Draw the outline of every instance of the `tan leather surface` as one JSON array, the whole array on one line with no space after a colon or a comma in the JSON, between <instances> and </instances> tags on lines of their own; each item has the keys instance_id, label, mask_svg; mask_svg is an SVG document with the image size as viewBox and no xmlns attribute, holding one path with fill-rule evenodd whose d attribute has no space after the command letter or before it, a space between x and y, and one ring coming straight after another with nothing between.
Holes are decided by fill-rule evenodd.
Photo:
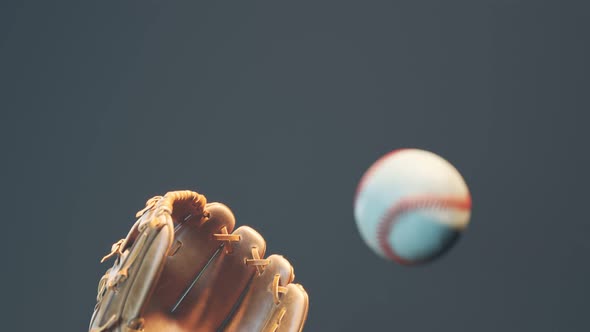
<instances>
[{"instance_id":1,"label":"tan leather surface","mask_svg":"<svg viewBox=\"0 0 590 332\"><path fill-rule=\"evenodd\" d=\"M241 235L241 241L235 244L231 254L221 253L208 267L182 303L172 315L186 327L186 331L215 331L222 323L238 300L256 270L255 268L244 263L246 259L251 258L251 248L256 248L262 257L266 246L263 238L251 228L243 226L237 229L235 233Z\"/></svg>"},{"instance_id":2,"label":"tan leather surface","mask_svg":"<svg viewBox=\"0 0 590 332\"><path fill-rule=\"evenodd\" d=\"M235 219L229 208L219 203L207 204L206 210L212 215L204 222L189 220L176 226L174 243L182 243L174 255L168 257L161 275L160 280L150 301L148 312L159 311L170 311L194 279L203 269L209 260L221 245L221 243L212 239L213 234L218 232L225 225L230 233L234 229Z\"/></svg>"},{"instance_id":3,"label":"tan leather surface","mask_svg":"<svg viewBox=\"0 0 590 332\"><path fill-rule=\"evenodd\" d=\"M280 320L280 323L275 332L287 332L302 331L307 317L309 306L309 298L307 293L300 284L289 284L287 287L287 291L284 295L281 302L280 307L285 309L285 313ZM268 330L264 331L273 331L272 326L267 326ZM278 310L274 312L281 312Z\"/></svg>"},{"instance_id":4,"label":"tan leather surface","mask_svg":"<svg viewBox=\"0 0 590 332\"><path fill-rule=\"evenodd\" d=\"M152 216L148 214L145 218L140 219L133 228L140 224L144 225L143 229L132 236L133 240L129 241L129 245L116 260L113 266L107 273L104 278L106 278L102 288L99 292L99 299L97 305L97 309L91 321L90 332L114 331L126 326L140 316L156 283L168 250L173 229L171 218L161 218L159 224L145 221Z\"/></svg>"},{"instance_id":5,"label":"tan leather surface","mask_svg":"<svg viewBox=\"0 0 590 332\"><path fill-rule=\"evenodd\" d=\"M243 226L232 232L236 220L228 207L219 203L205 204L205 197L194 192L182 191L155 197L146 203L146 208L137 214L141 217L132 228L127 238L116 243L107 257L116 257L115 263L102 280L96 309L91 320L90 331L97 332L117 331L124 332L142 331L146 332L165 331L173 332L216 331L260 331L271 332L282 331L297 332L302 330L308 311L308 296L300 285L291 284L294 277L292 265L283 256L273 255L265 259L266 243L262 236L250 227ZM115 281L117 287L106 287Z\"/></svg>"},{"instance_id":6,"label":"tan leather surface","mask_svg":"<svg viewBox=\"0 0 590 332\"><path fill-rule=\"evenodd\" d=\"M286 286L294 279L294 274L292 266L284 257L277 255L271 255L269 258L269 263L261 274L256 273L247 294L233 316L230 322L223 331L229 332L250 331L272 331L278 321L278 316L280 309L291 304L285 303L285 293L279 296L279 303L276 303L273 295L273 279L278 273L280 282L279 286ZM287 331L300 331L298 324L295 328ZM297 310L292 308L287 308L288 311ZM285 316L280 321L284 322ZM307 302L303 305L307 306Z\"/></svg>"}]
</instances>

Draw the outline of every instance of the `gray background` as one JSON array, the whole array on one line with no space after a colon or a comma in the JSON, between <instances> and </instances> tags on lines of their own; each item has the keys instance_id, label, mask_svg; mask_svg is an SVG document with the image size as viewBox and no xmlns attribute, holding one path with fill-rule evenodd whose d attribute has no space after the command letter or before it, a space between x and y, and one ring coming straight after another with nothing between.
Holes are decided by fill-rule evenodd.
<instances>
[{"instance_id":1,"label":"gray background","mask_svg":"<svg viewBox=\"0 0 590 332\"><path fill-rule=\"evenodd\" d=\"M3 331L85 331L94 305L97 281L107 267L97 262L114 241L125 235L146 198L174 189L194 189L233 207L240 225L250 224L267 237L269 252L284 253L295 265L297 278L312 295L307 331L589 331L587 298L589 294L587 191L588 175L589 8L584 1L465 1L288 1L253 2L125 1L1 2L0 9L0 107L2 115L3 288L2 305ZM474 202L472 224L458 245L444 258L421 268L405 268L385 262L371 253L357 234L352 213L352 198L357 181L368 166L382 154L399 147L419 147L437 152L455 164L469 183Z\"/></svg>"}]
</instances>

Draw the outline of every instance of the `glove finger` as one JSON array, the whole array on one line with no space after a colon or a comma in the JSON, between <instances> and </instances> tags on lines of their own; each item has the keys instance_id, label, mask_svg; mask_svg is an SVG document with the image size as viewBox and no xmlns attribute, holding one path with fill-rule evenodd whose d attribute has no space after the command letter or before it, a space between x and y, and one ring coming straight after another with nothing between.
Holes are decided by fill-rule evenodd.
<instances>
[{"instance_id":1,"label":"glove finger","mask_svg":"<svg viewBox=\"0 0 590 332\"><path fill-rule=\"evenodd\" d=\"M304 288L299 284L288 284L286 292L281 300L280 307L275 313L271 319L272 324L269 325L265 331L274 332L299 332L303 330L303 326L307 317L309 305L309 300L308 295Z\"/></svg>"},{"instance_id":2,"label":"glove finger","mask_svg":"<svg viewBox=\"0 0 590 332\"><path fill-rule=\"evenodd\" d=\"M207 265L198 278L187 290L186 295L182 300L173 310L172 315L186 331L216 331L230 313L251 280L258 267L267 264L267 260L259 258L264 256L266 244L262 236L251 228L244 225L235 231L233 235L239 235L240 240L235 242L226 242L216 258Z\"/></svg>"},{"instance_id":3,"label":"glove finger","mask_svg":"<svg viewBox=\"0 0 590 332\"><path fill-rule=\"evenodd\" d=\"M307 314L308 298L302 287L290 284L294 278L293 266L284 257L277 255L270 255L268 264L262 273L255 275L241 303L230 319L228 324L221 329L225 332L252 331L301 331L304 322Z\"/></svg>"},{"instance_id":4,"label":"glove finger","mask_svg":"<svg viewBox=\"0 0 590 332\"><path fill-rule=\"evenodd\" d=\"M205 207L210 214L210 218L202 224L194 220L189 220L176 226L175 229L174 242L170 250L157 285L151 297L146 316L153 312L170 312L197 275L201 272L222 244L213 239L213 233L219 233L224 227L229 233L234 229L235 219L230 209L221 203L210 203Z\"/></svg>"}]
</instances>

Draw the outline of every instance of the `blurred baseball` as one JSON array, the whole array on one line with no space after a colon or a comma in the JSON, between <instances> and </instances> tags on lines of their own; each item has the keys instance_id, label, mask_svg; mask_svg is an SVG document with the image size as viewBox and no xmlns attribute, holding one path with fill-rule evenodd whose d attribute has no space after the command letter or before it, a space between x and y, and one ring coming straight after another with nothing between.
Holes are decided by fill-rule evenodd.
<instances>
[{"instance_id":1,"label":"blurred baseball","mask_svg":"<svg viewBox=\"0 0 590 332\"><path fill-rule=\"evenodd\" d=\"M376 253L383 258L395 261L404 265L414 265L430 261L438 257L451 248L469 223L471 211L471 197L467 186L463 178L456 168L443 158L431 152L417 149L401 149L392 151L375 162L363 175L358 185L354 203L354 214L359 231L365 243Z\"/></svg>"}]
</instances>

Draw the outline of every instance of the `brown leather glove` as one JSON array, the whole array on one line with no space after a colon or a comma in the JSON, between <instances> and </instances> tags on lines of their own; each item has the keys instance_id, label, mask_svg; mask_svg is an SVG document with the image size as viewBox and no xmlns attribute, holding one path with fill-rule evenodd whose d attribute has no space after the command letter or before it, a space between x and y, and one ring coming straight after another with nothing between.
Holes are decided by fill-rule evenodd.
<instances>
[{"instance_id":1,"label":"brown leather glove","mask_svg":"<svg viewBox=\"0 0 590 332\"><path fill-rule=\"evenodd\" d=\"M308 306L308 297L301 285L293 284L294 274L291 264L282 256L274 255L264 259L266 243L262 236L251 228L243 226L234 231L235 220L230 208L218 202L207 204L204 196L192 191L174 191L148 200L146 207L137 214L138 219L126 237L113 245L111 253L104 257L102 261L116 256L114 264L99 281L97 303L90 324L90 332L116 331L120 332L153 331L185 332L204 331L301 331L307 316Z\"/></svg>"}]
</instances>

